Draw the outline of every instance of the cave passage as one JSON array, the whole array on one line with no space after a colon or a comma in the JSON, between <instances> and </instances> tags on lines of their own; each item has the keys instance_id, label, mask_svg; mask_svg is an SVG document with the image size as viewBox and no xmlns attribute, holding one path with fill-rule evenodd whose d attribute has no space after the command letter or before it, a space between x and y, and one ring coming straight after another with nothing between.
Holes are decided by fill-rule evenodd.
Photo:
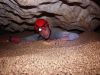
<instances>
[{"instance_id":1,"label":"cave passage","mask_svg":"<svg viewBox=\"0 0 100 75\"><path fill-rule=\"evenodd\" d=\"M2 41L0 42L7 42L18 43L24 41L25 42L29 42L43 40L48 41L46 40L42 37L42 36L37 33L34 33L34 31L30 31L18 32L9 32L2 30L0 32L0 38ZM52 28L51 33L51 34L48 40L52 40L63 39L67 41L70 41L78 39L78 38L80 34L81 33L83 33L81 31L77 30L66 31L62 29L58 28Z\"/></svg>"}]
</instances>

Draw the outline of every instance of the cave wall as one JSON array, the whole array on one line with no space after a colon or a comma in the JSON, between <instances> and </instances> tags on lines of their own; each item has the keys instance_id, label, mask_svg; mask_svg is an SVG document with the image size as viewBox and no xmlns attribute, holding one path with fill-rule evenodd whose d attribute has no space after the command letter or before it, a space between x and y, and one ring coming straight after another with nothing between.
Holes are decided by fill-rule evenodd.
<instances>
[{"instance_id":1,"label":"cave wall","mask_svg":"<svg viewBox=\"0 0 100 75\"><path fill-rule=\"evenodd\" d=\"M34 30L34 26L33 28L34 23L37 18L43 18L48 20L51 26L59 26L66 29L73 29L88 30L94 30L100 23L100 10L99 5L97 5L94 1L90 0L0 0L0 27L2 27L6 30L14 32L15 31L23 31L27 29L30 30Z\"/></svg>"}]
</instances>

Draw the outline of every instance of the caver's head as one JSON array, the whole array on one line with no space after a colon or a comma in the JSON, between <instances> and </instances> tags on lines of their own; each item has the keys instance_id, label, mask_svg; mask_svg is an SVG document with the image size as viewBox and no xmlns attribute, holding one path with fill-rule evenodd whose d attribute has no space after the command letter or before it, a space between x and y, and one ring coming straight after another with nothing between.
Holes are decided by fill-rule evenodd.
<instances>
[{"instance_id":1,"label":"caver's head","mask_svg":"<svg viewBox=\"0 0 100 75\"><path fill-rule=\"evenodd\" d=\"M48 39L50 35L51 31L50 30L48 22L44 19L37 19L35 23L35 29L38 33L39 31L39 33L44 39Z\"/></svg>"}]
</instances>

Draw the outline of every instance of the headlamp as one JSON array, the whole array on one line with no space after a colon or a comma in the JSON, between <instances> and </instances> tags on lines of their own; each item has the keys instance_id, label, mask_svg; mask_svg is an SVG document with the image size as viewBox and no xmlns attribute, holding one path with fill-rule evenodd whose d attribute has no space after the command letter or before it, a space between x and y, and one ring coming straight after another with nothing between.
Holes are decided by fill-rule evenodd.
<instances>
[{"instance_id":1,"label":"headlamp","mask_svg":"<svg viewBox=\"0 0 100 75\"><path fill-rule=\"evenodd\" d=\"M39 28L39 31L42 31L42 28Z\"/></svg>"}]
</instances>

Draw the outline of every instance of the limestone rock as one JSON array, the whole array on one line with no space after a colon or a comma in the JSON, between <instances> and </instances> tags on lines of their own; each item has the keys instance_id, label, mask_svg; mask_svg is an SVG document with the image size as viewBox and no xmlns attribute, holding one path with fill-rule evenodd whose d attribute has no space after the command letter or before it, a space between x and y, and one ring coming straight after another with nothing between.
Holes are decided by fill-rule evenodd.
<instances>
[{"instance_id":1,"label":"limestone rock","mask_svg":"<svg viewBox=\"0 0 100 75\"><path fill-rule=\"evenodd\" d=\"M87 30L93 30L100 25L100 8L94 1L90 0L0 0L0 26L5 26L4 28L9 31L12 31L11 26L14 25L15 25L13 31L19 30L17 31L19 31L27 29L30 29L30 25L31 27L33 26L36 19L39 18L43 17L47 17L48 20L51 26L59 26L68 30L73 29ZM15 27L19 27L19 29L17 28ZM24 26L26 27L23 27Z\"/></svg>"}]
</instances>

